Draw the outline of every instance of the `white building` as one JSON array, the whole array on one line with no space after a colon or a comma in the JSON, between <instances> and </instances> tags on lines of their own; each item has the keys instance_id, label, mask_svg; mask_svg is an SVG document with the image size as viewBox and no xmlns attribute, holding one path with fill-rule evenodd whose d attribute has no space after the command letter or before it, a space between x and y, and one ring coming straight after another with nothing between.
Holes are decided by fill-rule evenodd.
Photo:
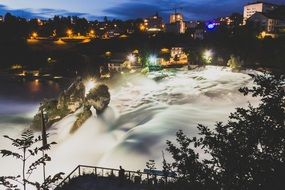
<instances>
[{"instance_id":1,"label":"white building","mask_svg":"<svg viewBox=\"0 0 285 190\"><path fill-rule=\"evenodd\" d=\"M244 18L243 24L246 24L246 22L251 16L257 12L266 13L267 13L273 10L278 6L273 4L262 2L258 2L260 1L254 3L250 3L244 6L243 20Z\"/></svg>"},{"instance_id":2,"label":"white building","mask_svg":"<svg viewBox=\"0 0 285 190\"><path fill-rule=\"evenodd\" d=\"M121 72L123 70L124 66L122 60L111 60L108 64L108 70L111 72Z\"/></svg>"}]
</instances>

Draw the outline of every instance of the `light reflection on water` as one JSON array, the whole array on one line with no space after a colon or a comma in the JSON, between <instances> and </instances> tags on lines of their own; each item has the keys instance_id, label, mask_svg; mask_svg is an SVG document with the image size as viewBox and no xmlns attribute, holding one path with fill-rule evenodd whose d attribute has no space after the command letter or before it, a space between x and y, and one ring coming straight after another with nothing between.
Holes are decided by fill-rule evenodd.
<instances>
[{"instance_id":1,"label":"light reflection on water","mask_svg":"<svg viewBox=\"0 0 285 190\"><path fill-rule=\"evenodd\" d=\"M32 80L12 77L0 76L0 124L5 123L10 119L13 123L13 119L18 120L21 118L31 117L31 112L36 111L38 104L45 98L56 98L59 94L69 83L67 80L56 81L41 79L34 79Z\"/></svg>"}]
</instances>

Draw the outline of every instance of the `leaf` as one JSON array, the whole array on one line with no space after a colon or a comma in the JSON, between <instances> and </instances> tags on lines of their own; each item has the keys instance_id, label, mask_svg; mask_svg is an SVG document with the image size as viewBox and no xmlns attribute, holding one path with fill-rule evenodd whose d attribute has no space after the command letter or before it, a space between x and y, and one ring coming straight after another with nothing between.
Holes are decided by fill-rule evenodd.
<instances>
[{"instance_id":1,"label":"leaf","mask_svg":"<svg viewBox=\"0 0 285 190\"><path fill-rule=\"evenodd\" d=\"M2 155L2 157L10 156L14 157L18 159L21 159L22 157L23 156L19 154L8 150L0 150L0 152Z\"/></svg>"}]
</instances>

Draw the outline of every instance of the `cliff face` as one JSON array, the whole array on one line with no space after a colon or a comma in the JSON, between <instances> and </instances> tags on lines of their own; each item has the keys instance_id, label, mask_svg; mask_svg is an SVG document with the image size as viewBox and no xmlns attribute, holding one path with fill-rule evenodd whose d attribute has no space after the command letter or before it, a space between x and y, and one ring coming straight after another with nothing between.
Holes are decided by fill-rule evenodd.
<instances>
[{"instance_id":1,"label":"cliff face","mask_svg":"<svg viewBox=\"0 0 285 190\"><path fill-rule=\"evenodd\" d=\"M85 91L85 86L83 81L81 78L77 78L71 85L68 89L62 92L57 99L53 99L49 100L45 99L40 105L38 113L35 115L31 125L31 128L38 130L40 130L42 126L41 125L41 109L45 112L46 119L45 117L47 127L49 127L54 123L60 120L66 116L77 111L78 109L82 108L83 111L78 114L78 118L74 124L73 128L71 129L71 133L75 131L92 115L91 108L92 106L96 110L97 116L104 112L104 110L108 107L110 100L110 95L109 90L107 86L103 84L98 84L87 93Z\"/></svg>"}]
</instances>

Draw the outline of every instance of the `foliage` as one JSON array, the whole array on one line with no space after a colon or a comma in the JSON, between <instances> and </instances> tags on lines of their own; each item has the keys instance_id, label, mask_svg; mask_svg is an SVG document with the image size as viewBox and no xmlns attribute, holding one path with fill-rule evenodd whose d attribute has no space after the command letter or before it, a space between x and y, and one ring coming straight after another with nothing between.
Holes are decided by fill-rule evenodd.
<instances>
[{"instance_id":1,"label":"foliage","mask_svg":"<svg viewBox=\"0 0 285 190\"><path fill-rule=\"evenodd\" d=\"M156 178L155 177L154 171L156 170L155 161L153 160L148 160L150 161L146 162L146 167L149 171L150 177L152 179Z\"/></svg>"},{"instance_id":2,"label":"foliage","mask_svg":"<svg viewBox=\"0 0 285 190\"><path fill-rule=\"evenodd\" d=\"M188 184L198 183L205 189L270 189L279 185L284 186L284 181L281 176L284 176L285 170L285 130L284 121L285 117L284 110L285 109L284 88L285 81L283 76L274 76L265 74L254 78L257 85L252 88L243 88L239 90L245 95L252 94L252 96L258 96L262 99L260 105L256 108L251 105L246 108L237 108L235 113L232 113L229 117L229 121L225 124L218 122L213 130L200 124L198 128L202 137L198 139L195 137L189 138L181 131L177 132L177 139L178 147L168 140L167 145L167 149L171 154L174 160L171 167L178 173L178 181L187 181ZM199 159L199 154L195 153L193 147L202 149L211 158L202 160Z\"/></svg>"},{"instance_id":3,"label":"foliage","mask_svg":"<svg viewBox=\"0 0 285 190\"><path fill-rule=\"evenodd\" d=\"M54 142L48 143L38 147L37 144L41 142L43 138L42 136L34 137L32 130L25 130L22 134L20 138L12 138L6 135L3 137L8 139L12 142L12 146L18 149L18 152L14 152L9 150L0 150L0 154L2 154L2 157L13 157L22 162L22 175L14 176L0 176L0 185L9 188L7 189L15 190L19 189L19 185L23 185L24 190L26 190L26 184L30 184L34 186L38 189L48 189L50 185L51 185L60 179L63 173L56 174L54 177L49 176L49 177L45 179L44 183L40 185L38 182L34 182L28 181L33 172L41 165L46 165L46 163L52 159L46 154L41 156L27 167L27 160L33 157L35 158L38 157L38 154L50 149L52 145L57 144Z\"/></svg>"},{"instance_id":4,"label":"foliage","mask_svg":"<svg viewBox=\"0 0 285 190\"><path fill-rule=\"evenodd\" d=\"M244 61L240 59L240 57L232 55L231 54L229 61L228 59L227 66L228 66L233 69L238 70L240 70L243 65L244 65Z\"/></svg>"},{"instance_id":5,"label":"foliage","mask_svg":"<svg viewBox=\"0 0 285 190\"><path fill-rule=\"evenodd\" d=\"M187 186L194 188L201 188L207 184L205 184L206 180L208 184L211 184L211 174L210 170L207 165L200 162L199 159L199 154L194 152L194 150L189 145L193 143L195 147L198 147L199 140L195 138L189 138L180 130L176 133L178 146L174 145L171 141L167 141L167 151L170 152L174 161L171 165L172 169L177 173L177 183L184 187Z\"/></svg>"}]
</instances>

